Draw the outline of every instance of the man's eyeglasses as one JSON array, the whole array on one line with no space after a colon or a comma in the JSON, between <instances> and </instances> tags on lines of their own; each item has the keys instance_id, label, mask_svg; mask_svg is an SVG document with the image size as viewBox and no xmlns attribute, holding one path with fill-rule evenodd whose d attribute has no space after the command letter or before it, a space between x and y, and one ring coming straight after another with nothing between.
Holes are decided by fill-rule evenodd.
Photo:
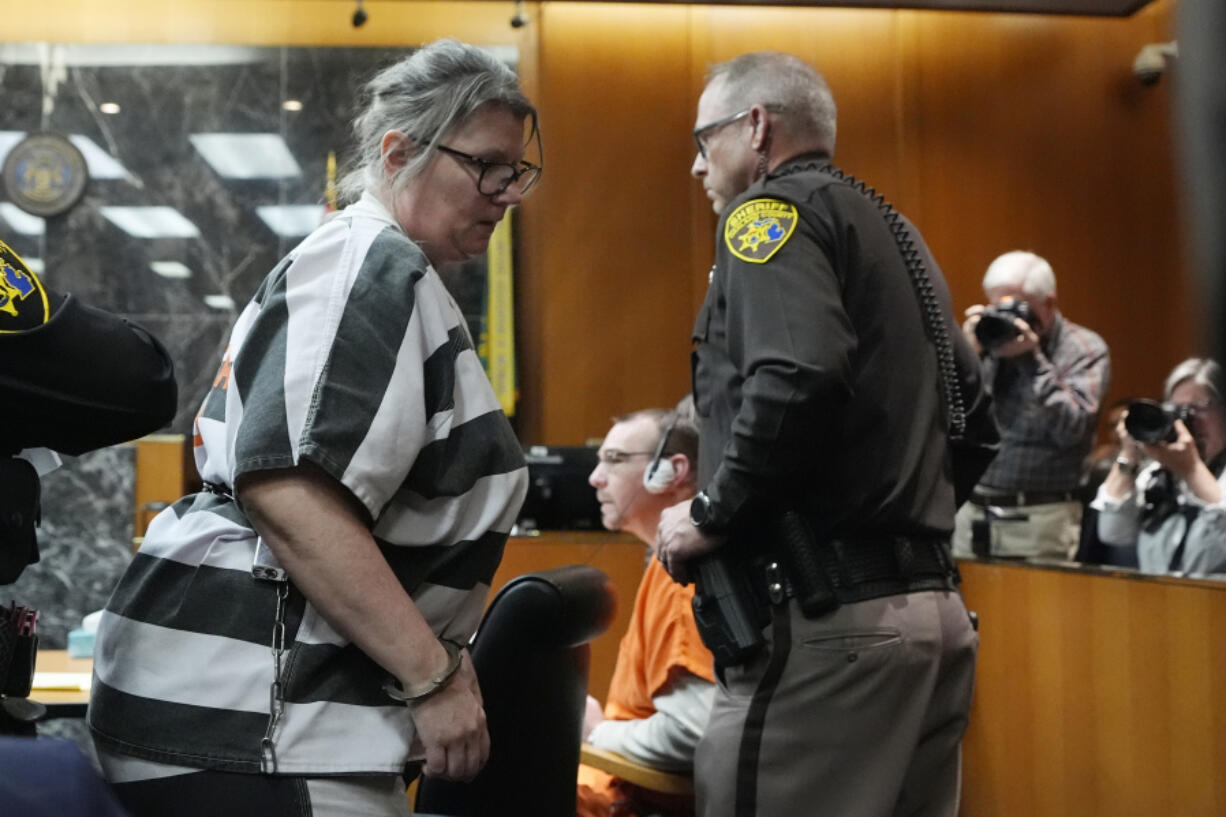
<instances>
[{"instance_id":1,"label":"man's eyeglasses","mask_svg":"<svg viewBox=\"0 0 1226 817\"><path fill-rule=\"evenodd\" d=\"M656 453L653 451L646 451L628 452L615 449L606 449L599 452L598 457L601 462L607 465L617 465L627 462L631 457L640 456L652 456Z\"/></svg>"},{"instance_id":2,"label":"man's eyeglasses","mask_svg":"<svg viewBox=\"0 0 1226 817\"><path fill-rule=\"evenodd\" d=\"M741 119L748 115L751 109L746 109L731 115L693 129L693 135L699 154L707 160L707 146L704 140L716 130Z\"/></svg>"},{"instance_id":3,"label":"man's eyeglasses","mask_svg":"<svg viewBox=\"0 0 1226 817\"><path fill-rule=\"evenodd\" d=\"M477 179L477 187L480 193L487 196L495 196L513 187L520 196L525 196L540 177L542 168L527 161L521 161L516 164L493 162L440 144L436 146L440 151L475 164L479 169L479 175Z\"/></svg>"}]
</instances>

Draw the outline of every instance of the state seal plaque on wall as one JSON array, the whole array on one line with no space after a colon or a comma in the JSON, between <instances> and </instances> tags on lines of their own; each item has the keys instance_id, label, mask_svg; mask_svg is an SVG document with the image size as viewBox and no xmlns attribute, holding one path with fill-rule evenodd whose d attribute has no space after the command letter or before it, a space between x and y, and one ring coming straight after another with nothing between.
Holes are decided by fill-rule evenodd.
<instances>
[{"instance_id":1,"label":"state seal plaque on wall","mask_svg":"<svg viewBox=\"0 0 1226 817\"><path fill-rule=\"evenodd\" d=\"M12 148L4 162L2 174L5 191L9 199L20 208L36 216L47 217L60 214L71 208L82 196L88 182L88 170L83 153L63 135L49 132L32 133Z\"/></svg>"}]
</instances>

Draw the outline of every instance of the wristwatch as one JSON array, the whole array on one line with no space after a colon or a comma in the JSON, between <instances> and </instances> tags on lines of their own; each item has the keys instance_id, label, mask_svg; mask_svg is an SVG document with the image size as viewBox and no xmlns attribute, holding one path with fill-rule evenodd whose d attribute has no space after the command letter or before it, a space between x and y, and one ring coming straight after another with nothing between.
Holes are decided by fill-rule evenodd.
<instances>
[{"instance_id":1,"label":"wristwatch","mask_svg":"<svg viewBox=\"0 0 1226 817\"><path fill-rule=\"evenodd\" d=\"M704 491L700 491L693 499L690 506L690 521L698 530L705 534L712 535L722 534L726 527L726 522L718 516L709 496Z\"/></svg>"},{"instance_id":2,"label":"wristwatch","mask_svg":"<svg viewBox=\"0 0 1226 817\"><path fill-rule=\"evenodd\" d=\"M1119 467L1122 472L1131 476L1136 476L1140 469L1140 463L1134 460L1131 460L1121 455L1115 459L1115 464Z\"/></svg>"}]
</instances>

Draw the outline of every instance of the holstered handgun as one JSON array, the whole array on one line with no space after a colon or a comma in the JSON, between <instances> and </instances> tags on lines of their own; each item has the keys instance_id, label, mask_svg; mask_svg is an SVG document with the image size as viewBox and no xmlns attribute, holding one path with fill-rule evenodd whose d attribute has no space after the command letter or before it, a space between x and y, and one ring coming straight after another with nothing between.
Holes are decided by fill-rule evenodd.
<instances>
[{"instance_id":1,"label":"holstered handgun","mask_svg":"<svg viewBox=\"0 0 1226 817\"><path fill-rule=\"evenodd\" d=\"M694 564L696 589L692 603L696 625L704 643L714 656L716 665L721 667L739 665L750 659L766 642L760 630L764 623L758 613L754 595L747 583L749 579L745 570L735 571L731 569L726 556L714 553L698 560Z\"/></svg>"}]
</instances>

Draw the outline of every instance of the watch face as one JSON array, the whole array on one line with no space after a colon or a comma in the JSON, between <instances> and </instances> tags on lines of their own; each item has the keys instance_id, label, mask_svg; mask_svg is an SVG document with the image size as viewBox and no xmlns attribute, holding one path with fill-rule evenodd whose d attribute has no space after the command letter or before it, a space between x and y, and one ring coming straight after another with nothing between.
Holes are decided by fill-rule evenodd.
<instances>
[{"instance_id":1,"label":"watch face","mask_svg":"<svg viewBox=\"0 0 1226 817\"><path fill-rule=\"evenodd\" d=\"M696 527L700 528L710 521L710 510L709 499L705 493L700 493L692 500L690 508L690 518L692 523Z\"/></svg>"}]
</instances>

